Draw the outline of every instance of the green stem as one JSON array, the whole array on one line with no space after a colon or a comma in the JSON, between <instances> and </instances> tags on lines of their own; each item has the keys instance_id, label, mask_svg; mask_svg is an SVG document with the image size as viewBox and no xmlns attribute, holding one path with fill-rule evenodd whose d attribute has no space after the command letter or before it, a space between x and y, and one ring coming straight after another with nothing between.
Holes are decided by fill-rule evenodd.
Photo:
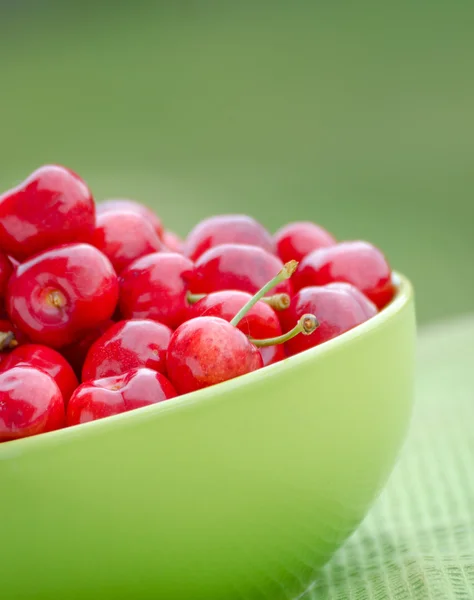
<instances>
[{"instance_id":1,"label":"green stem","mask_svg":"<svg viewBox=\"0 0 474 600\"><path fill-rule=\"evenodd\" d=\"M280 336L259 340L249 337L249 341L257 347L266 347L284 343L301 333L304 335L310 335L316 330L319 325L319 323L315 315L309 314L304 314L298 321L294 328Z\"/></svg>"},{"instance_id":2,"label":"green stem","mask_svg":"<svg viewBox=\"0 0 474 600\"><path fill-rule=\"evenodd\" d=\"M264 297L267 292L283 281L290 278L296 269L298 265L297 261L292 260L285 264L282 270L270 281L261 288L242 308L231 321L231 325L236 326L248 312L258 301Z\"/></svg>"},{"instance_id":3,"label":"green stem","mask_svg":"<svg viewBox=\"0 0 474 600\"><path fill-rule=\"evenodd\" d=\"M197 303L199 301L207 296L207 294L193 294L192 292L188 291L186 297L187 302L192 305Z\"/></svg>"}]
</instances>

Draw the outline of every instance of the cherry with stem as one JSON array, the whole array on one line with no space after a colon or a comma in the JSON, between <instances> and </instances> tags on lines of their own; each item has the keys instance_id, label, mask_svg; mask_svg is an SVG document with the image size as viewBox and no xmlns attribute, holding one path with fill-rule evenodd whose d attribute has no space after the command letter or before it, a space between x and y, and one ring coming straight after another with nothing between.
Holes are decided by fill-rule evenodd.
<instances>
[{"instance_id":1,"label":"cherry with stem","mask_svg":"<svg viewBox=\"0 0 474 600\"><path fill-rule=\"evenodd\" d=\"M237 326L257 302L271 289L283 281L290 278L297 266L297 261L289 261L272 280L267 283L252 297L244 305L230 321L214 316L200 316L186 321L175 330L170 339L166 360L166 366L168 375L179 394L184 394L232 379L263 367L263 361L257 346L263 347L285 342L300 333L310 334L319 326L315 315L306 314L299 318L296 326L285 335L262 340L250 339Z\"/></svg>"}]
</instances>

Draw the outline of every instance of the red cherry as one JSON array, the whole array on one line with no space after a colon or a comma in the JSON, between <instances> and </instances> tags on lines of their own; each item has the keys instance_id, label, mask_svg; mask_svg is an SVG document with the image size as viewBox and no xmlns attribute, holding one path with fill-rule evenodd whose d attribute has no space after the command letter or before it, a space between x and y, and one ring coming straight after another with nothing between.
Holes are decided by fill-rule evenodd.
<instances>
[{"instance_id":1,"label":"red cherry","mask_svg":"<svg viewBox=\"0 0 474 600\"><path fill-rule=\"evenodd\" d=\"M56 351L46 346L35 344L26 344L16 348L6 357L1 366L1 371L5 371L21 364L26 364L41 370L45 372L53 378L60 389L64 402L67 403L73 392L79 384L76 376L72 368L63 356Z\"/></svg>"},{"instance_id":2,"label":"red cherry","mask_svg":"<svg viewBox=\"0 0 474 600\"><path fill-rule=\"evenodd\" d=\"M61 246L41 253L21 264L9 282L7 297L7 309L13 323L19 327L32 341L58 348L79 340L83 330L94 327L110 318L114 311L118 298L118 280L110 262L100 251L88 244L72 244Z\"/></svg>"},{"instance_id":3,"label":"red cherry","mask_svg":"<svg viewBox=\"0 0 474 600\"><path fill-rule=\"evenodd\" d=\"M366 307L361 306L364 296L358 297L356 293L352 293L347 289L341 289L334 286L321 286L305 287L295 294L288 309L279 313L283 331L288 331L293 327L296 320L306 313L313 313L318 316L319 326L311 336L298 336L286 342L285 346L289 355L293 355L327 341L339 335L368 320L368 314L377 312L373 304L365 298Z\"/></svg>"},{"instance_id":4,"label":"red cherry","mask_svg":"<svg viewBox=\"0 0 474 600\"><path fill-rule=\"evenodd\" d=\"M348 283L342 282L334 282L324 286L328 289L334 289L344 291L353 297L353 298L359 305L367 319L372 317L379 312L375 304L364 295L359 289L352 285Z\"/></svg>"},{"instance_id":5,"label":"red cherry","mask_svg":"<svg viewBox=\"0 0 474 600\"><path fill-rule=\"evenodd\" d=\"M185 244L185 254L193 260L197 259L208 249L224 244L243 244L257 246L262 248L270 253L274 253L275 247L272 237L268 231L258 222L250 216L236 214L238 215L222 215L210 217L198 223L188 235Z\"/></svg>"},{"instance_id":6,"label":"red cherry","mask_svg":"<svg viewBox=\"0 0 474 600\"><path fill-rule=\"evenodd\" d=\"M65 412L63 399L60 390L52 377L43 371L26 365L21 365L0 373L0 442L18 439L58 429L65 425Z\"/></svg>"},{"instance_id":7,"label":"red cherry","mask_svg":"<svg viewBox=\"0 0 474 600\"><path fill-rule=\"evenodd\" d=\"M164 253L154 253L137 260L122 272L119 280L120 286L120 294L119 305L121 314L125 319L138 318L146 318L160 321L173 329L179 326L187 317L188 304L186 300L187 282L192 274L194 266L190 260L180 254L162 252Z\"/></svg>"},{"instance_id":8,"label":"red cherry","mask_svg":"<svg viewBox=\"0 0 474 600\"><path fill-rule=\"evenodd\" d=\"M314 250L336 244L335 238L327 231L323 228L311 222L295 222L284 226L275 233L274 238L279 256L283 262L287 262L291 260L301 261L307 254Z\"/></svg>"},{"instance_id":9,"label":"red cherry","mask_svg":"<svg viewBox=\"0 0 474 600\"><path fill-rule=\"evenodd\" d=\"M150 208L136 201L128 199L110 199L99 203L96 208L98 216L107 213L105 212L117 211L121 212L125 211L129 212L131 211L141 215L151 224L160 239L163 237L163 227L160 219Z\"/></svg>"},{"instance_id":10,"label":"red cherry","mask_svg":"<svg viewBox=\"0 0 474 600\"><path fill-rule=\"evenodd\" d=\"M84 181L72 171L64 167L55 165L46 165L33 172L22 184L0 196L0 249L19 260L23 260L39 252L51 247L66 243L89 241L93 231L95 222L95 210L92 195Z\"/></svg>"},{"instance_id":11,"label":"red cherry","mask_svg":"<svg viewBox=\"0 0 474 600\"><path fill-rule=\"evenodd\" d=\"M253 294L258 290L278 272L283 268L283 264L279 258L256 246L233 244L222 244L205 252L196 262L195 269L189 281L189 288L194 294L207 293L224 290L236 290L245 291ZM274 288L274 292L285 293L291 295L293 290L291 281L285 279Z\"/></svg>"},{"instance_id":12,"label":"red cherry","mask_svg":"<svg viewBox=\"0 0 474 600\"><path fill-rule=\"evenodd\" d=\"M221 318L203 316L184 322L173 334L169 344L166 363L168 376L178 392L183 394L207 387L239 376L263 367L263 362L260 354L257 349L240 330Z\"/></svg>"},{"instance_id":13,"label":"red cherry","mask_svg":"<svg viewBox=\"0 0 474 600\"><path fill-rule=\"evenodd\" d=\"M131 370L121 375L89 381L79 386L71 398L67 410L67 425L72 426L121 413L160 402L175 397L176 391L170 382L161 374L146 368L140 368Z\"/></svg>"},{"instance_id":14,"label":"red cherry","mask_svg":"<svg viewBox=\"0 0 474 600\"><path fill-rule=\"evenodd\" d=\"M8 283L11 276L16 270L19 264L16 260L11 257L7 257L2 253L0 251L0 319L9 319L8 314L6 310L5 303L5 298L7 293ZM3 260L6 259L6 262Z\"/></svg>"},{"instance_id":15,"label":"red cherry","mask_svg":"<svg viewBox=\"0 0 474 600\"><path fill-rule=\"evenodd\" d=\"M81 378L83 365L88 352L93 343L98 339L115 323L112 319L110 319L93 328L83 331L81 337L77 342L61 348L61 352L73 369L78 378Z\"/></svg>"},{"instance_id":16,"label":"red cherry","mask_svg":"<svg viewBox=\"0 0 474 600\"><path fill-rule=\"evenodd\" d=\"M83 366L82 381L88 381L122 374L134 368L145 367L166 374L166 353L172 332L166 325L150 320L129 320L118 322L108 329L90 348Z\"/></svg>"},{"instance_id":17,"label":"red cherry","mask_svg":"<svg viewBox=\"0 0 474 600\"><path fill-rule=\"evenodd\" d=\"M313 251L303 259L294 277L294 285L296 290L309 286L323 285L337 281L346 282L352 284L365 294L378 308L382 308L393 298L395 289L391 279L391 271L390 267L381 251L370 243L359 241L351 241Z\"/></svg>"},{"instance_id":18,"label":"red cherry","mask_svg":"<svg viewBox=\"0 0 474 600\"><path fill-rule=\"evenodd\" d=\"M163 237L163 242L165 246L169 251L182 254L184 251L184 243L181 239L177 234L169 230L164 232Z\"/></svg>"},{"instance_id":19,"label":"red cherry","mask_svg":"<svg viewBox=\"0 0 474 600\"><path fill-rule=\"evenodd\" d=\"M167 370L172 382L180 393L186 393L228 380L264 366L262 357L257 347L267 347L282 343L299 334L309 335L320 325L313 314L304 314L287 334L265 339L249 338L237 327L265 294L282 282L290 278L299 264L295 261L289 261L268 281L255 294L249 298L232 318L230 323L218 317L200 316L183 323L173 334L168 348L167 359Z\"/></svg>"},{"instance_id":20,"label":"red cherry","mask_svg":"<svg viewBox=\"0 0 474 600\"><path fill-rule=\"evenodd\" d=\"M192 319L199 316L218 317L230 322L252 297L249 293L238 291L220 291L208 295L189 308L189 314ZM278 337L282 334L280 323L276 313L270 306L259 300L236 326L247 336L258 339ZM283 344L259 348L264 366L277 362L285 357Z\"/></svg>"},{"instance_id":21,"label":"red cherry","mask_svg":"<svg viewBox=\"0 0 474 600\"><path fill-rule=\"evenodd\" d=\"M112 211L97 215L96 226L91 243L108 257L117 273L119 273L133 261L145 255L156 252L162 249L162 245L155 231L149 221L136 212L117 212Z\"/></svg>"},{"instance_id":22,"label":"red cherry","mask_svg":"<svg viewBox=\"0 0 474 600\"><path fill-rule=\"evenodd\" d=\"M0 320L9 319L5 304L5 299L8 287L8 282L11 276L17 269L20 263L11 257L7 257L7 263L3 263L2 260L6 256L0 252Z\"/></svg>"},{"instance_id":23,"label":"red cherry","mask_svg":"<svg viewBox=\"0 0 474 600\"><path fill-rule=\"evenodd\" d=\"M9 280L14 270L12 265L8 257L0 251L0 301L4 298L6 294L7 286Z\"/></svg>"}]
</instances>

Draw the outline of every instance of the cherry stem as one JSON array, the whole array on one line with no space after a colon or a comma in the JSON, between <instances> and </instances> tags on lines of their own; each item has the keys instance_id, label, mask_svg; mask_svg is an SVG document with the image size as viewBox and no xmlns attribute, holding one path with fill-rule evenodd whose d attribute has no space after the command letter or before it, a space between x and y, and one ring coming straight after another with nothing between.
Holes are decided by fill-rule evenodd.
<instances>
[{"instance_id":1,"label":"cherry stem","mask_svg":"<svg viewBox=\"0 0 474 600\"><path fill-rule=\"evenodd\" d=\"M236 326L246 315L255 304L264 297L267 292L283 281L290 278L293 274L298 266L298 261L292 260L285 264L282 270L270 281L261 288L242 308L231 321L231 325Z\"/></svg>"},{"instance_id":2,"label":"cherry stem","mask_svg":"<svg viewBox=\"0 0 474 600\"><path fill-rule=\"evenodd\" d=\"M277 311L281 311L286 309L290 306L291 300L290 296L285 293L278 293L271 296L267 296L263 297L260 301L265 303Z\"/></svg>"},{"instance_id":3,"label":"cherry stem","mask_svg":"<svg viewBox=\"0 0 474 600\"><path fill-rule=\"evenodd\" d=\"M49 293L49 299L52 305L57 308L61 309L63 308L65 304L65 300L63 295L59 291L55 290Z\"/></svg>"},{"instance_id":4,"label":"cherry stem","mask_svg":"<svg viewBox=\"0 0 474 600\"><path fill-rule=\"evenodd\" d=\"M186 295L186 299L188 303L192 305L195 304L207 296L207 294L195 294L189 291L188 291Z\"/></svg>"},{"instance_id":5,"label":"cherry stem","mask_svg":"<svg viewBox=\"0 0 474 600\"><path fill-rule=\"evenodd\" d=\"M267 304L275 310L278 311L284 310L288 308L291 300L289 295L285 293L278 293L271 296L266 296L259 300ZM209 295L207 294L194 294L188 290L186 297L188 303L192 305L196 304L198 302Z\"/></svg>"},{"instance_id":6,"label":"cherry stem","mask_svg":"<svg viewBox=\"0 0 474 600\"><path fill-rule=\"evenodd\" d=\"M257 347L264 347L276 345L284 343L301 333L304 335L311 335L319 326L319 322L315 315L309 313L302 315L293 329L284 334L273 338L261 339L260 340L249 337L250 342Z\"/></svg>"},{"instance_id":7,"label":"cherry stem","mask_svg":"<svg viewBox=\"0 0 474 600\"><path fill-rule=\"evenodd\" d=\"M2 351L15 348L18 344L12 331L7 332L0 332L0 351Z\"/></svg>"}]
</instances>

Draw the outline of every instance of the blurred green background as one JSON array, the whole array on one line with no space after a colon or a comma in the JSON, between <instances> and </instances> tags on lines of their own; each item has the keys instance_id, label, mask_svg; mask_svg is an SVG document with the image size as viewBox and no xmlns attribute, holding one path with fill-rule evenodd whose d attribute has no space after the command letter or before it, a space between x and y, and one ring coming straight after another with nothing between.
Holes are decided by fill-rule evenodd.
<instances>
[{"instance_id":1,"label":"blurred green background","mask_svg":"<svg viewBox=\"0 0 474 600\"><path fill-rule=\"evenodd\" d=\"M383 247L393 266L411 276L417 289L419 320L423 322L474 309L474 76L473 30L474 2L323 3L319 2L180 1L163 3L117 2L109 6L93 0L73 3L0 1L0 189L16 184L41 163L58 162L72 167L88 181L98 199L110 196L129 196L154 205L168 226L184 235L198 219L216 212L249 212L273 229L290 220L314 219L344 239L366 238Z\"/></svg>"}]
</instances>

